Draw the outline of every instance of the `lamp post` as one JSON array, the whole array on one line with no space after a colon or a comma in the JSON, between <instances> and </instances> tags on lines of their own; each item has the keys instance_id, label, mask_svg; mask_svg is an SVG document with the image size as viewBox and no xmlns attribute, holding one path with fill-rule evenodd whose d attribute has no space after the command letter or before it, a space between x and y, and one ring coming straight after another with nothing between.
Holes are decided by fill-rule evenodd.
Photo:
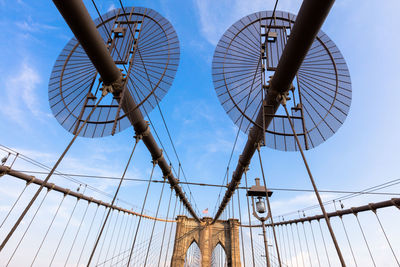
<instances>
[{"instance_id":1,"label":"lamp post","mask_svg":"<svg viewBox=\"0 0 400 267\"><path fill-rule=\"evenodd\" d=\"M247 192L247 196L251 196L252 201L253 215L255 217L260 221L262 225L264 242L266 259L267 267L271 267L270 262L268 251L268 244L266 236L265 221L270 218L271 214L269 212L264 216L258 214L264 214L266 211L265 198L271 196L273 192L268 190L268 192L265 187L266 186L261 186L260 183L260 178L255 178L255 182L256 184L251 187ZM254 198L257 198L256 203L254 203Z\"/></svg>"}]
</instances>

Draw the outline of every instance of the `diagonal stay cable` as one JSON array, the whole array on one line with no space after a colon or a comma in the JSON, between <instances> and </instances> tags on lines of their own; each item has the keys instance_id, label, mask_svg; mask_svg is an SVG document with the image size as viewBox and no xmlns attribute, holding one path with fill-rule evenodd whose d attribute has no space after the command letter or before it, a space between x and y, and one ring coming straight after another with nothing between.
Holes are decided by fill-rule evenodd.
<instances>
[{"instance_id":1,"label":"diagonal stay cable","mask_svg":"<svg viewBox=\"0 0 400 267\"><path fill-rule=\"evenodd\" d=\"M111 203L111 207L113 206L118 194L123 181L133 156L133 154L140 139L140 137L136 137L135 143L124 171L119 183L119 184L113 198ZM109 217L111 210L112 209L109 209L99 234L97 237L95 244L93 248L87 265L89 266L96 250L97 246L103 232L105 226Z\"/></svg>"},{"instance_id":2,"label":"diagonal stay cable","mask_svg":"<svg viewBox=\"0 0 400 267\"><path fill-rule=\"evenodd\" d=\"M275 227L272 215L271 207L268 195L268 193L266 195L266 196L268 212L270 214L270 218L269 218L271 222L273 233L277 255L279 266L282 266L281 261L279 249L277 240L276 236ZM259 143L257 147L257 151L258 153L260 166L262 174L264 186L266 191L267 193L268 191L267 184L266 185L266 180L264 172L263 165L261 157L260 149L260 145Z\"/></svg>"},{"instance_id":3,"label":"diagonal stay cable","mask_svg":"<svg viewBox=\"0 0 400 267\"><path fill-rule=\"evenodd\" d=\"M282 103L281 103L284 108L294 136L307 171L319 204L327 225L329 231L336 250L338 256L342 266L346 266L345 262L338 243L332 227L330 221L329 217L328 217L318 190L310 169L308 164L300 142L299 140L296 132L291 118L286 105L286 100L284 96L282 96Z\"/></svg>"},{"instance_id":4,"label":"diagonal stay cable","mask_svg":"<svg viewBox=\"0 0 400 267\"><path fill-rule=\"evenodd\" d=\"M141 211L141 215L138 222L135 234L134 239L131 246L129 257L127 264L128 267L129 265L131 260L135 245L137 236L141 222L142 217L145 205L146 205L147 198L150 186L154 171L156 164L157 166L157 161L155 160L153 160L153 164L152 169L146 191L142 206Z\"/></svg>"},{"instance_id":5,"label":"diagonal stay cable","mask_svg":"<svg viewBox=\"0 0 400 267\"><path fill-rule=\"evenodd\" d=\"M228 163L227 168L227 170L224 177L226 176L227 177L226 179L228 179L227 175L234 150L236 146L240 130L241 127L244 119L244 117L243 115L240 123L239 128L236 135L233 147L231 153ZM258 68L261 61L261 55L260 55L255 74L254 75L250 91L249 92L246 102L244 113L247 111L249 99L252 92ZM276 10L277 6L279 0L276 0L273 11L272 17L276 16L275 15ZM267 38L272 24L273 19L271 19L268 27L267 36L266 34ZM218 197L217 204L219 201L222 190L222 187L219 192ZM225 181L225 179L225 177L222 183L223 185Z\"/></svg>"},{"instance_id":6,"label":"diagonal stay cable","mask_svg":"<svg viewBox=\"0 0 400 267\"><path fill-rule=\"evenodd\" d=\"M89 114L86 119L82 124L61 155L49 173L44 181L44 182L38 189L24 210L21 214L8 234L1 244L0 247L0 252L1 252L23 219L37 198L44 187L44 186L49 180L52 175L63 159L82 130L83 128L86 124L97 107L104 97L103 95L102 95Z\"/></svg>"},{"instance_id":7,"label":"diagonal stay cable","mask_svg":"<svg viewBox=\"0 0 400 267\"><path fill-rule=\"evenodd\" d=\"M179 164L179 166L182 170L185 181L187 182L187 179L182 167L180 158L179 157L175 146L170 133L169 129L167 125L160 106L156 95L152 94L157 104L158 109L162 119L164 125L171 144ZM140 51L139 47L138 46L136 50L139 56L141 61L148 81L150 86L151 91L153 92L155 88L154 87L151 81L151 79L148 72ZM193 197L194 204L198 210L196 201L195 201L189 185L187 183L187 187L189 191L190 196ZM125 8L121 0L119 0L120 5L123 12L125 14ZM128 23L127 25L132 36L134 36L133 32L132 31L131 25ZM126 21L127 17L125 16Z\"/></svg>"}]
</instances>

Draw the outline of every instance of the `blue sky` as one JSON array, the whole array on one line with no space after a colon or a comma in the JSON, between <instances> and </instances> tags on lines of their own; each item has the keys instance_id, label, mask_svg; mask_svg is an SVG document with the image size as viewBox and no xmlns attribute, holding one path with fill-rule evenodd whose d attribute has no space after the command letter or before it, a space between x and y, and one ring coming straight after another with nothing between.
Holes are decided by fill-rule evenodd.
<instances>
[{"instance_id":1,"label":"blue sky","mask_svg":"<svg viewBox=\"0 0 400 267\"><path fill-rule=\"evenodd\" d=\"M346 59L351 75L353 90L353 99L349 115L345 123L337 133L325 143L306 153L314 175L320 188L327 189L357 190L400 177L400 166L398 156L400 145L398 139L400 110L397 106L400 94L397 88L400 83L399 68L400 60L397 12L400 6L399 1L351 1L343 0L336 2L322 29L326 32L337 45ZM181 60L175 80L169 92L160 104L187 177L189 181L221 184L237 129L225 113L214 92L211 75L211 63L215 45L226 29L237 20L253 12L272 9L274 3L270 1L219 1L203 0L181 1L123 1L126 6L134 5L153 8L167 18L174 26L180 40L181 50ZM53 164L72 136L60 126L52 115L47 100L47 84L55 60L72 34L51 1L14 1L0 0L0 74L1 89L0 94L0 143L49 165ZM65 172L120 176L133 145L131 128L112 137L97 139L80 138L75 144L59 169ZM262 154L264 166L270 187L311 188L307 175L299 154L263 148ZM307 194L279 193L275 194L273 200L278 210L288 211L316 202ZM137 149L128 177L148 178L151 168L150 157L142 144ZM217 200L218 190L191 186L199 211L209 207L211 213ZM150 116L174 165L178 165L158 112L154 110ZM277 9L297 13L301 1L281 0ZM234 168L247 137L241 133L230 168ZM96 1L102 13L118 5L118 1ZM135 191L136 184L126 183L121 197L130 198ZM110 193L114 187L110 181L89 181ZM249 175L251 179L261 174L255 157ZM97 17L90 1L84 1L93 18ZM294 202L292 206L282 203Z\"/></svg>"},{"instance_id":2,"label":"blue sky","mask_svg":"<svg viewBox=\"0 0 400 267\"><path fill-rule=\"evenodd\" d=\"M320 189L359 190L391 180L400 178L399 150L400 110L398 106L400 77L400 42L398 13L400 2L396 0L375 1L371 0L337 0L322 28L337 45L346 60L351 76L353 91L353 100L347 120L335 135L321 145L306 153L310 166ZM183 0L161 1L123 1L125 6L142 6L152 8L171 21L179 37L181 49L181 59L174 83L160 105L188 180L195 182L218 184L222 183L237 129L222 108L214 91L211 74L211 63L215 45L227 28L242 17L254 12L272 9L274 1ZM51 1L0 0L0 140L0 144L14 149L49 166L53 165L68 143L72 136L60 126L50 111L47 93L48 80L55 60L72 35L66 24ZM97 139L79 138L59 167L60 171L70 173L121 176L133 145L133 129L128 129L114 136ZM299 154L262 148L262 156L265 173L270 187L312 189ZM313 194L276 191L272 199L272 207L274 215L287 213L317 203ZM136 151L126 177L149 179L151 168L150 155L141 143ZM220 189L191 186L198 212L208 208L212 216ZM125 182L119 197L134 207L140 206L144 193L145 184L136 182ZM150 117L174 166L177 167L177 162L158 111L154 109ZM109 194L114 193L116 181L82 178L81 181ZM22 185L0 178L0 192L2 196L16 197ZM301 1L280 0L277 9L297 14ZM385 197L354 198L345 202L346 207L358 205L389 198ZM247 137L241 132L230 167L234 168ZM96 1L102 14L119 5L118 1ZM258 160L255 156L250 167L249 178L252 184L253 177L260 176ZM74 189L78 185L56 176L49 181ZM37 168L20 160L16 162L15 168L32 170ZM7 210L10 204L9 198L0 198L0 211ZM149 213L154 213L157 197L152 197L148 205ZM91 1L84 1L93 18L97 17ZM161 186L156 184L152 186L152 196L158 196ZM88 189L87 194L107 200L104 195ZM339 195L322 193L324 200L328 200ZM399 192L399 186L384 190ZM160 179L161 175L157 168L155 178ZM391 226L395 229L394 220Z\"/></svg>"}]
</instances>

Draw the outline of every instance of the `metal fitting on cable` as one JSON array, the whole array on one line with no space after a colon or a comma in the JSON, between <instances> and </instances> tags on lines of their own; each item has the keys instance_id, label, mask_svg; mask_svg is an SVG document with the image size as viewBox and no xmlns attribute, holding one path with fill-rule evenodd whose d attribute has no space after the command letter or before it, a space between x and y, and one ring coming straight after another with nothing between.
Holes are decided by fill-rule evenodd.
<instances>
[{"instance_id":1,"label":"metal fitting on cable","mask_svg":"<svg viewBox=\"0 0 400 267\"><path fill-rule=\"evenodd\" d=\"M69 189L68 188L67 192L64 193L64 197L68 195L69 194L71 190Z\"/></svg>"},{"instance_id":2,"label":"metal fitting on cable","mask_svg":"<svg viewBox=\"0 0 400 267\"><path fill-rule=\"evenodd\" d=\"M1 177L7 174L8 173L9 167L7 167L8 170L4 170L3 172L0 172L0 177Z\"/></svg>"},{"instance_id":3,"label":"metal fitting on cable","mask_svg":"<svg viewBox=\"0 0 400 267\"><path fill-rule=\"evenodd\" d=\"M377 212L376 207L375 209L373 205L375 204L371 203L368 203L368 205L372 212L373 211L376 215Z\"/></svg>"},{"instance_id":4,"label":"metal fitting on cable","mask_svg":"<svg viewBox=\"0 0 400 267\"><path fill-rule=\"evenodd\" d=\"M393 198L389 201L391 201L391 203L399 209L400 209L400 203L395 202L399 200L394 198Z\"/></svg>"},{"instance_id":5,"label":"metal fitting on cable","mask_svg":"<svg viewBox=\"0 0 400 267\"><path fill-rule=\"evenodd\" d=\"M140 140L144 138L142 137L148 136L150 133L149 123L150 122L146 121L146 129L144 131L140 132L136 132L136 135L134 137L137 141L138 139Z\"/></svg>"},{"instance_id":6,"label":"metal fitting on cable","mask_svg":"<svg viewBox=\"0 0 400 267\"><path fill-rule=\"evenodd\" d=\"M47 190L48 190L48 192L54 189L55 185L54 183L51 183Z\"/></svg>"},{"instance_id":7,"label":"metal fitting on cable","mask_svg":"<svg viewBox=\"0 0 400 267\"><path fill-rule=\"evenodd\" d=\"M109 84L105 84L103 83L101 90L102 91L102 95L103 97L107 95L108 93L112 93L114 95L121 93L124 87L126 79L124 76L125 76L122 72L122 71L120 68L121 73L119 78ZM101 81L103 80L98 80Z\"/></svg>"},{"instance_id":8,"label":"metal fitting on cable","mask_svg":"<svg viewBox=\"0 0 400 267\"><path fill-rule=\"evenodd\" d=\"M27 181L27 186L34 182L36 179L34 176L30 176L32 179L29 181Z\"/></svg>"},{"instance_id":9,"label":"metal fitting on cable","mask_svg":"<svg viewBox=\"0 0 400 267\"><path fill-rule=\"evenodd\" d=\"M159 161L163 158L163 151L164 150L160 149L160 156L156 157L158 158L153 158L152 163L155 165L157 165Z\"/></svg>"},{"instance_id":10,"label":"metal fitting on cable","mask_svg":"<svg viewBox=\"0 0 400 267\"><path fill-rule=\"evenodd\" d=\"M289 96L289 90L287 91L283 92L285 93L279 94L277 96L276 101L282 104L282 105L286 105L287 100L288 100L292 99Z\"/></svg>"}]
</instances>

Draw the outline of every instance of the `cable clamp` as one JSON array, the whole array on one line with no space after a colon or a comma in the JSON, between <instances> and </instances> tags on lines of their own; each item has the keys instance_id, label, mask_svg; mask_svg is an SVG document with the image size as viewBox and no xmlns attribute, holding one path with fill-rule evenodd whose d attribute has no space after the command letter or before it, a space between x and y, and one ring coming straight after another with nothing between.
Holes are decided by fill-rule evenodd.
<instances>
[{"instance_id":1,"label":"cable clamp","mask_svg":"<svg viewBox=\"0 0 400 267\"><path fill-rule=\"evenodd\" d=\"M355 211L353 207L350 208L350 209L355 216L357 217L358 216L358 212Z\"/></svg>"},{"instance_id":2,"label":"cable clamp","mask_svg":"<svg viewBox=\"0 0 400 267\"><path fill-rule=\"evenodd\" d=\"M160 156L156 157L158 158L153 158L152 163L155 165L157 165L159 161L163 158L163 151L164 150L160 149ZM171 172L170 170L169 173Z\"/></svg>"},{"instance_id":3,"label":"cable clamp","mask_svg":"<svg viewBox=\"0 0 400 267\"><path fill-rule=\"evenodd\" d=\"M286 91L281 94L278 94L276 98L276 101L281 104L284 105L286 105L287 100L291 100L291 98L289 96L289 91L290 89Z\"/></svg>"},{"instance_id":4,"label":"cable clamp","mask_svg":"<svg viewBox=\"0 0 400 267\"><path fill-rule=\"evenodd\" d=\"M396 201L399 202L399 201L398 197L397 199L395 198L393 198L389 201L391 201L391 203L399 209L400 209L400 204L398 203L396 203Z\"/></svg>"},{"instance_id":5,"label":"cable clamp","mask_svg":"<svg viewBox=\"0 0 400 267\"><path fill-rule=\"evenodd\" d=\"M102 91L102 95L103 97L107 95L108 93L112 93L114 95L120 94L123 90L126 80L126 79L125 75L121 73L120 77L111 83L109 84L105 84L103 83L101 90Z\"/></svg>"},{"instance_id":6,"label":"cable clamp","mask_svg":"<svg viewBox=\"0 0 400 267\"><path fill-rule=\"evenodd\" d=\"M32 178L29 182L28 180L26 184L27 186L33 183L36 179L34 176L29 176Z\"/></svg>"},{"instance_id":7,"label":"cable clamp","mask_svg":"<svg viewBox=\"0 0 400 267\"><path fill-rule=\"evenodd\" d=\"M52 183L48 185L50 185L50 187L48 187L48 191L50 191L54 189L55 185L56 184Z\"/></svg>"},{"instance_id":8,"label":"cable clamp","mask_svg":"<svg viewBox=\"0 0 400 267\"><path fill-rule=\"evenodd\" d=\"M11 167L6 167L6 170L5 170L1 172L0 173L0 177L4 176L5 175L9 172L10 168Z\"/></svg>"},{"instance_id":9,"label":"cable clamp","mask_svg":"<svg viewBox=\"0 0 400 267\"><path fill-rule=\"evenodd\" d=\"M373 205L375 204L371 203L368 203L368 205L372 212L373 211L375 214L377 212L376 207L375 209Z\"/></svg>"},{"instance_id":10,"label":"cable clamp","mask_svg":"<svg viewBox=\"0 0 400 267\"><path fill-rule=\"evenodd\" d=\"M136 135L134 137L137 141L138 139L140 140L144 137L149 135L150 133L149 123L150 122L146 121L146 129L144 131L140 132L136 132Z\"/></svg>"}]
</instances>

